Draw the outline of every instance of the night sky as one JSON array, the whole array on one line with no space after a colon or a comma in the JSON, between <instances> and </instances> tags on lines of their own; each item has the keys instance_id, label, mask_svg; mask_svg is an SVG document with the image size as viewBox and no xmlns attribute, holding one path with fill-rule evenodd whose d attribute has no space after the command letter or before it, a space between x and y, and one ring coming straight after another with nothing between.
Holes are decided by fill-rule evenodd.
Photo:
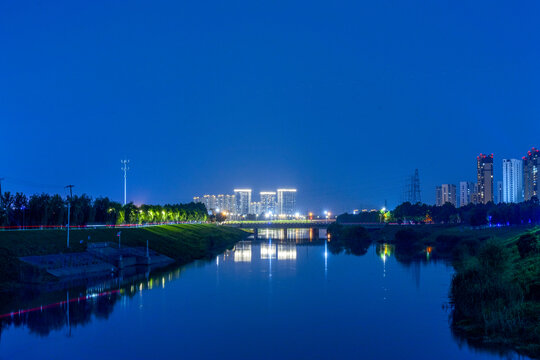
<instances>
[{"instance_id":1,"label":"night sky","mask_svg":"<svg viewBox=\"0 0 540 360\"><path fill-rule=\"evenodd\" d=\"M522 157L532 146L540 147L540 21L540 3L427 1L314 2L262 1L181 2L37 1L4 0L0 4L0 174L3 191L66 193L62 186L75 183L74 192L108 196L121 202L123 189L120 159L129 157L128 199L137 203L189 202L193 196L208 193L231 193L235 187L251 187L256 191L296 186L301 210L342 212L365 207L397 206L406 177L419 168L423 201L434 203L436 184L475 180L476 155L481 152L495 154L495 180L501 179L502 158Z\"/></svg>"}]
</instances>

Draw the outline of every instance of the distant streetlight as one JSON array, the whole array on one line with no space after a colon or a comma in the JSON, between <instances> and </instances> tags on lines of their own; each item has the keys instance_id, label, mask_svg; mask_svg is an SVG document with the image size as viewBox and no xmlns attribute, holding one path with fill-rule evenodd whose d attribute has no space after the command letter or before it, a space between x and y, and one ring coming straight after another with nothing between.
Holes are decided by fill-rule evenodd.
<instances>
[{"instance_id":1,"label":"distant streetlight","mask_svg":"<svg viewBox=\"0 0 540 360\"><path fill-rule=\"evenodd\" d=\"M23 219L22 228L24 231L25 225L25 212L26 208L27 207L23 206L21 208L23 212Z\"/></svg>"},{"instance_id":2,"label":"distant streetlight","mask_svg":"<svg viewBox=\"0 0 540 360\"><path fill-rule=\"evenodd\" d=\"M69 188L70 192L70 195L68 205L68 215L67 234L67 248L69 248L70 244L70 212L72 197L72 187L73 189L74 185L68 185L64 187L67 188Z\"/></svg>"},{"instance_id":3,"label":"distant streetlight","mask_svg":"<svg viewBox=\"0 0 540 360\"><path fill-rule=\"evenodd\" d=\"M123 205L125 206L127 203L127 197L126 193L127 189L127 171L129 170L128 163L129 165L129 160L125 159L126 160L121 160L122 166L121 170L124 172L124 200Z\"/></svg>"}]
</instances>

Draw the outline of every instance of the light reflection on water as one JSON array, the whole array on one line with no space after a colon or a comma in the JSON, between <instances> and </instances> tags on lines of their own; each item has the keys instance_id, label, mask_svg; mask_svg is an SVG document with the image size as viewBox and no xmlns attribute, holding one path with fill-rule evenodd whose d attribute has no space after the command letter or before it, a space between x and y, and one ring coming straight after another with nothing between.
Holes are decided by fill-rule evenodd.
<instances>
[{"instance_id":1,"label":"light reflection on water","mask_svg":"<svg viewBox=\"0 0 540 360\"><path fill-rule=\"evenodd\" d=\"M70 290L70 301L65 303L66 293L59 294L54 307L14 314L2 319L2 332L0 340L0 359L39 358L45 353L56 359L134 358L208 358L235 358L242 359L265 358L331 358L402 359L484 359L517 358L511 354L501 355L473 349L453 337L448 325L448 314L441 307L446 301L452 270L447 264L430 261L403 264L396 261L393 246L383 244L371 247L365 257L330 253L324 234L316 241L308 229L286 232L272 230L259 232L258 240L243 241L211 261L196 263L164 272L146 273L134 278L110 280L88 289ZM240 340L243 347L229 347ZM55 298L49 294L44 299Z\"/></svg>"}]
</instances>

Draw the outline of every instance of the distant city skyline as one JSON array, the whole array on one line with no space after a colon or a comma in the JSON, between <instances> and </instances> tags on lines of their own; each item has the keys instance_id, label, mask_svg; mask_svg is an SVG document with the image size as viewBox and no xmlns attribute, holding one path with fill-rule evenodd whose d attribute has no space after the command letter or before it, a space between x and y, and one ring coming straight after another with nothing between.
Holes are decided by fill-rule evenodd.
<instances>
[{"instance_id":1,"label":"distant city skyline","mask_svg":"<svg viewBox=\"0 0 540 360\"><path fill-rule=\"evenodd\" d=\"M217 195L211 194L207 194L193 197L193 201L197 203L204 203L207 209L210 213L223 212L231 215L240 216L253 215L294 217L300 215L296 199L297 189L293 188L279 188L275 191L260 191L258 201L255 201L252 188L235 188L232 194L221 194ZM304 208L304 212L309 211Z\"/></svg>"},{"instance_id":2,"label":"distant city skyline","mask_svg":"<svg viewBox=\"0 0 540 360\"><path fill-rule=\"evenodd\" d=\"M494 154L486 155L481 153L477 158L477 182L465 181L459 181L459 187L453 184L445 184L436 186L435 190L436 198L435 205L441 206L448 202L456 206L464 206L470 203L475 204L481 203L485 204L489 202L500 203L517 203L529 200L534 196L538 197L538 186L540 163L540 151L533 146L522 159L512 159L504 158L501 160L502 168L502 180L497 180L494 171L496 162Z\"/></svg>"}]
</instances>

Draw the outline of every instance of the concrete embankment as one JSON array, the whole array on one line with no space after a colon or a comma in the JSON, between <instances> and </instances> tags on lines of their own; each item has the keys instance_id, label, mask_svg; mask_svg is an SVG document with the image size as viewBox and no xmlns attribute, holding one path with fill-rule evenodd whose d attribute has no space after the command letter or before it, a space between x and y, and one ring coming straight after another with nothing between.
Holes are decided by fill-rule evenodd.
<instances>
[{"instance_id":1,"label":"concrete embankment","mask_svg":"<svg viewBox=\"0 0 540 360\"><path fill-rule=\"evenodd\" d=\"M147 242L149 249L151 262L157 261L165 263L170 261L181 264L215 255L234 245L238 241L249 235L242 230L206 224L183 224L179 225L168 225L140 228L121 229L121 251L117 247L119 229L84 229L71 231L71 245L69 250L66 246L66 231L60 230L28 231L12 231L0 232L0 292L23 286L25 276L34 282L51 281L51 275L58 277L94 272L109 271L115 268L137 265L145 261ZM96 249L94 244L109 242L108 246L100 251ZM118 263L121 255L123 264Z\"/></svg>"}]
</instances>

